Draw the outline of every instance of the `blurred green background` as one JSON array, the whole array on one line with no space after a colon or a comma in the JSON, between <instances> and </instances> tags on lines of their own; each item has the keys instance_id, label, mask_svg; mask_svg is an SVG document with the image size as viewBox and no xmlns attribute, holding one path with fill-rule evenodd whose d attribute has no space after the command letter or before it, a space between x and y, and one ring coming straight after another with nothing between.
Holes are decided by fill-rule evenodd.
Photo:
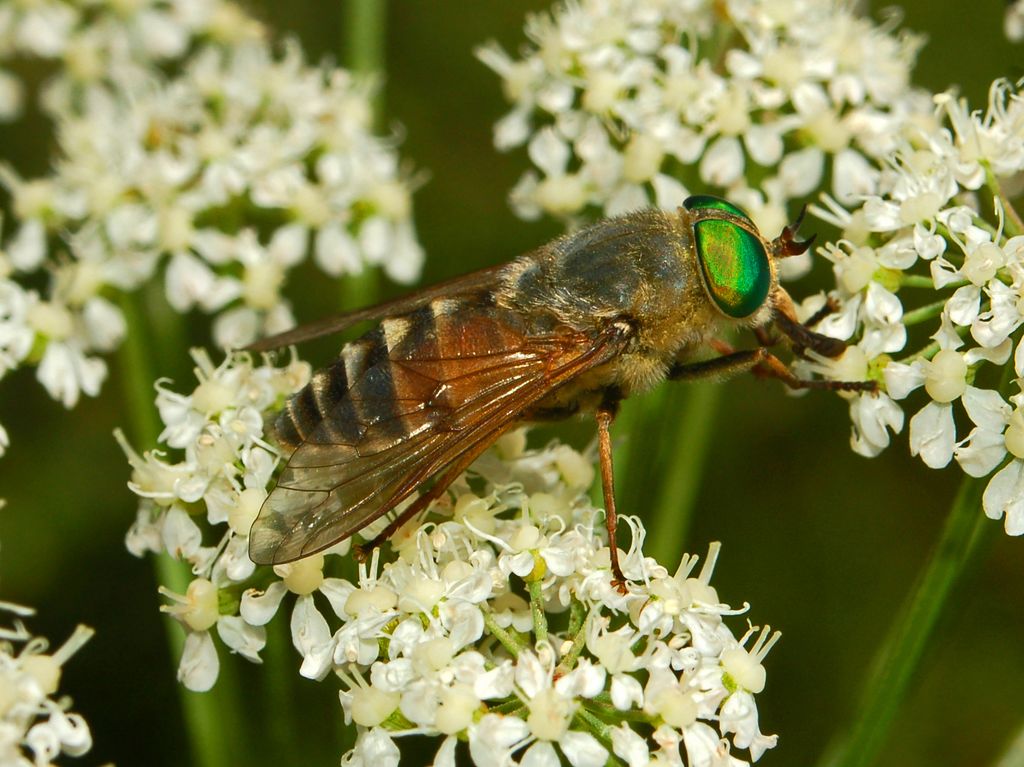
<instances>
[{"instance_id":1,"label":"blurred green background","mask_svg":"<svg viewBox=\"0 0 1024 767\"><path fill-rule=\"evenodd\" d=\"M703 553L711 539L724 542L714 582L725 602L751 602L750 621L782 629L784 637L767 659L768 687L758 698L763 731L780 733L780 745L761 760L766 765L808 765L820 754L831 732L853 714L872 656L929 556L961 475L955 469L933 472L908 455L905 433L883 457L866 461L849 451L847 406L834 395L788 396L779 385L746 377L726 383L715 420L693 525L677 549ZM67 667L62 687L93 727L95 746L83 764L163 765L190 763L150 562L133 559L123 547L123 535L134 516L135 502L125 487L129 469L110 432L126 420L115 366L99 400L85 400L70 414L47 397L29 370L2 381L0 419L10 431L12 448L0 462L0 495L9 501L0 514L0 597L39 608L31 627L59 644L79 621L94 626L99 634ZM416 223L428 256L425 283L502 261L539 244L560 230L553 222L522 223L512 216L505 196L525 165L525 153L497 154L491 145L491 126L506 110L497 78L471 55L474 46L493 37L513 51L521 44L523 14L546 3L477 2L472 5L409 0L389 3L383 107L386 124L403 126L402 154L430 176L415 198ZM957 590L879 766L990 764L1024 718L1024 584L1020 541L1007 538L995 522L989 524L973 573ZM1003 40L1001 1L916 0L904 4L905 26L929 35L917 69L917 83L936 90L956 83L973 104L983 106L993 76L1020 77L1024 50ZM341 52L344 4L311 1L265 2L255 8L274 30L299 36L312 59ZM240 685L260 699L257 709L286 707L320 733L341 713L330 681L320 686L297 677L287 690L266 690L258 668L239 662ZM34 117L0 131L0 156L27 174L46 169L49 136L43 121ZM328 747L287 756L265 745L271 729L255 718L241 722L237 740L239 765L271 752L277 763L334 764L340 754ZM291 285L301 320L332 309L337 291L311 273ZM163 358L160 371L191 387L190 360L179 354ZM644 514L645 484L632 482L618 500L624 512ZM689 428L677 408L666 407L660 440L674 440ZM798 298L828 283L828 270L819 263L814 276L790 289ZM591 427L569 424L563 433L585 440ZM202 343L207 321L199 318L192 341ZM619 430L615 439L625 444L634 436Z\"/></svg>"}]
</instances>

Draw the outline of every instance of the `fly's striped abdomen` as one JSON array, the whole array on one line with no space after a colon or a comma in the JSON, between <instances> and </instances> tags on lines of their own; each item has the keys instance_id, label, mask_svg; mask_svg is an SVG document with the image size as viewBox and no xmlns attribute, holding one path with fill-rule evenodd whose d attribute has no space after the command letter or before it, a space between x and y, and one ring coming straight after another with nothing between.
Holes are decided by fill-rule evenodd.
<instances>
[{"instance_id":1,"label":"fly's striped abdomen","mask_svg":"<svg viewBox=\"0 0 1024 767\"><path fill-rule=\"evenodd\" d=\"M552 332L549 323L539 325L516 308L498 304L488 291L479 293L435 298L397 316L383 319L379 327L344 348L334 365L315 374L308 386L293 397L278 420L278 435L294 447L250 534L250 554L256 562L283 563L329 547L396 507L432 478L440 479L430 492L441 493L456 471L464 467L544 396L559 385L608 359L619 347L611 334L599 342L573 331Z\"/></svg>"},{"instance_id":2,"label":"fly's striped abdomen","mask_svg":"<svg viewBox=\"0 0 1024 767\"><path fill-rule=\"evenodd\" d=\"M291 398L276 420L274 427L278 441L287 448L293 449L304 442L356 447L373 426L375 444L388 444L407 435L420 426L412 417L437 388L436 381L429 380L402 365L402 359L419 356L438 357L435 316L445 302L437 300L402 317L384 319L379 326L359 339L344 346L337 360L331 365L316 372L308 384Z\"/></svg>"}]
</instances>

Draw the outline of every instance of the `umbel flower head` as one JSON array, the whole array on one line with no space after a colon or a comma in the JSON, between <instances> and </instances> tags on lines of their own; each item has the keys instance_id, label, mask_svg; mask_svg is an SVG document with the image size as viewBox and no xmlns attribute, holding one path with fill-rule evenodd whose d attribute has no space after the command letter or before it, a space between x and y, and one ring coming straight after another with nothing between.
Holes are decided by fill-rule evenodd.
<instances>
[{"instance_id":1,"label":"umbel flower head","mask_svg":"<svg viewBox=\"0 0 1024 767\"><path fill-rule=\"evenodd\" d=\"M338 577L349 542L288 565L256 568L247 557L248 533L282 460L277 447L263 433L264 418L309 379L309 367L293 358L286 366L256 365L245 355L230 356L218 367L197 353L199 384L190 395L177 395L161 386L157 401L165 427L161 440L174 454L138 454L124 444L134 471L130 487L142 500L127 545L135 554L166 552L190 563L195 577L183 595L161 589L188 635L178 677L190 689L206 690L215 683L219 666L216 633L225 647L257 663L268 638L265 627L287 604L298 674L338 685L344 717L358 728L358 741L343 763L378 767L399 763L398 737L423 734L436 739L436 765L452 765L460 747L479 765L506 764L514 757L536 765L604 765L612 754L629 765L656 763L744 764L733 752L746 752L754 761L777 740L760 732L755 697L765 686L763 660L779 634L751 627L737 639L726 619L740 612L723 603L709 583L720 546L713 543L700 569L697 556L686 556L674 574L641 553L644 529L636 518L625 517L633 542L619 557L630 583L625 595L614 587L602 516L586 495L594 478L593 457L557 443L529 450L523 430L504 435L426 513L394 535L387 558L377 549L355 578ZM382 518L360 533L369 540L387 523Z\"/></svg>"},{"instance_id":2,"label":"umbel flower head","mask_svg":"<svg viewBox=\"0 0 1024 767\"><path fill-rule=\"evenodd\" d=\"M155 279L162 281L168 304L177 312L199 311L213 315L213 338L222 347L240 347L262 333L282 330L294 323L289 302L281 293L291 269L310 258L331 278L377 267L397 281L410 282L418 275L422 258L411 220L412 177L400 167L395 138L372 133L371 87L336 66L309 66L297 42L276 46L263 41L256 24L232 5L152 1L131 6L134 12L88 12L62 2L20 4L0 10L0 33L6 25L21 52L37 29L55 26L48 50L70 68L95 36L125 49L92 62L102 70L87 88L61 68L48 101L60 147L50 176L26 180L11 166L0 165L0 183L10 195L11 211L0 244L0 377L15 367L34 365L47 392L68 407L99 390L108 370L102 354L118 348L127 330L122 310L112 298ZM130 75L103 70L140 51ZM173 54L182 57L170 75L156 65Z\"/></svg>"},{"instance_id":3,"label":"umbel flower head","mask_svg":"<svg viewBox=\"0 0 1024 767\"><path fill-rule=\"evenodd\" d=\"M909 74L921 39L895 30L896 18L880 26L854 13L852 4L838 0L782 0L765 4L748 0L582 0L559 4L552 12L531 17L525 27L530 43L516 59L492 43L478 50L479 57L501 76L512 110L495 127L495 142L500 150L525 145L534 168L525 173L511 194L517 213L530 219L544 213L570 219L597 213L610 215L654 204L667 209L679 205L689 192L719 193L745 208L762 231L773 236L788 223L787 203L816 192L828 178L835 196L847 203L872 187L873 159L889 153L908 114L927 116L927 97L909 86Z\"/></svg>"},{"instance_id":4,"label":"umbel flower head","mask_svg":"<svg viewBox=\"0 0 1024 767\"><path fill-rule=\"evenodd\" d=\"M59 689L62 667L93 634L93 630L79 625L70 638L56 650L50 653L47 639L31 635L21 619L34 614L32 609L6 602L0 602L0 613L14 617L11 625L0 625L0 764L11 767L37 767L50 764L61 755L80 756L92 747L92 739L88 724L79 714L69 712L70 699L55 697Z\"/></svg>"},{"instance_id":5,"label":"umbel flower head","mask_svg":"<svg viewBox=\"0 0 1024 767\"><path fill-rule=\"evenodd\" d=\"M54 68L43 89L39 104L53 118L82 108L98 90L129 91L151 78L155 70L176 63L202 43L230 46L263 35L262 27L236 4L219 0L136 0L130 3L100 2L68 2L64 0L36 0L8 3L0 10L0 67L18 60L44 61ZM0 120L16 118L22 110L25 98L18 78L0 68Z\"/></svg>"},{"instance_id":6,"label":"umbel flower head","mask_svg":"<svg viewBox=\"0 0 1024 767\"><path fill-rule=\"evenodd\" d=\"M936 127L917 126L904 132L894 156L877 166L877 186L850 210L828 196L814 212L842 229L843 237L820 251L832 261L837 285L829 296L838 310L819 323L818 331L851 342L840 360L813 359L801 364L805 375L817 374L844 380L875 379L883 390L875 396L849 395L854 449L865 456L878 455L905 423L901 402L923 399L908 422L910 449L930 468L942 468L954 460L972 477L993 475L983 496L986 515L1004 520L1007 534L1024 535L1024 450L1021 381L1024 376L1024 345L1020 342L1024 315L1024 226L1019 212L1024 168L1024 99L1018 86L1001 79L992 84L987 110L974 111L951 93L935 97ZM805 317L821 308L826 297L816 295L802 306Z\"/></svg>"}]
</instances>

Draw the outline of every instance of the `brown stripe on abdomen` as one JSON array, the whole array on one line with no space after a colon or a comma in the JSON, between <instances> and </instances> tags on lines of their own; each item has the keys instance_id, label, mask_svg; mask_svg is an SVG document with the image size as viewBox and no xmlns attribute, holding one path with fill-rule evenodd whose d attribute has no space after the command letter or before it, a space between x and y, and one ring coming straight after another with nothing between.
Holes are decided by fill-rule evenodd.
<instances>
[{"instance_id":1,"label":"brown stripe on abdomen","mask_svg":"<svg viewBox=\"0 0 1024 767\"><path fill-rule=\"evenodd\" d=\"M275 436L280 443L293 448L308 440L320 443L356 444L364 431L349 396L352 381L358 381L365 371L366 344L361 340L343 346L339 359L326 368L316 371L308 384L289 399L274 425Z\"/></svg>"},{"instance_id":2,"label":"brown stripe on abdomen","mask_svg":"<svg viewBox=\"0 0 1024 767\"><path fill-rule=\"evenodd\" d=\"M376 438L397 439L406 434L396 402L396 393L386 333L383 324L362 337L359 341L365 345L365 369L358 381L352 383L348 398L358 421L364 429L373 428Z\"/></svg>"}]
</instances>

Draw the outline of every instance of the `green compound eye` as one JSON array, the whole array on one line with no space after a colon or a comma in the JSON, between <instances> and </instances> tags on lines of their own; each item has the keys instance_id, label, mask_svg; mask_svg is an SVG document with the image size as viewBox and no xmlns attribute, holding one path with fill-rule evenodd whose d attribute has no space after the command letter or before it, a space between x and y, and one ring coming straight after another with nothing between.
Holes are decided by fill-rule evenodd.
<instances>
[{"instance_id":1,"label":"green compound eye","mask_svg":"<svg viewBox=\"0 0 1024 767\"><path fill-rule=\"evenodd\" d=\"M739 319L751 315L764 304L770 288L771 276L770 266L764 246L757 237L729 220L709 218L697 222L694 227L696 249L710 294L722 312L731 317Z\"/></svg>"},{"instance_id":2,"label":"green compound eye","mask_svg":"<svg viewBox=\"0 0 1024 767\"><path fill-rule=\"evenodd\" d=\"M740 208L723 199L709 195L694 195L685 199L683 203L684 207L688 210L707 209L713 209L722 210L747 220L750 220L748 215Z\"/></svg>"}]
</instances>

